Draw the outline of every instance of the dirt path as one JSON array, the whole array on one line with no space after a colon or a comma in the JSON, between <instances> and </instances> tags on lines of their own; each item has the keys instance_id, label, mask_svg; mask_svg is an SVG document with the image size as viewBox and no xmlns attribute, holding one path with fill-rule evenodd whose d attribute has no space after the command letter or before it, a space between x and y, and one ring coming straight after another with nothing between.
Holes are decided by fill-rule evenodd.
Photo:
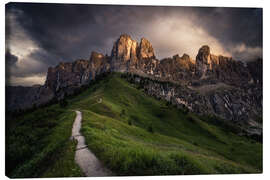
<instances>
[{"instance_id":1,"label":"dirt path","mask_svg":"<svg viewBox=\"0 0 270 180\"><path fill-rule=\"evenodd\" d=\"M81 127L82 115L80 111L76 111L76 118L73 125L72 134L72 138L77 139L78 143L76 147L75 160L86 176L90 176L94 177L99 176L108 176L112 175L112 173L102 165L102 164L96 157L88 148L85 143L85 137L81 135L80 131Z\"/></svg>"}]
</instances>

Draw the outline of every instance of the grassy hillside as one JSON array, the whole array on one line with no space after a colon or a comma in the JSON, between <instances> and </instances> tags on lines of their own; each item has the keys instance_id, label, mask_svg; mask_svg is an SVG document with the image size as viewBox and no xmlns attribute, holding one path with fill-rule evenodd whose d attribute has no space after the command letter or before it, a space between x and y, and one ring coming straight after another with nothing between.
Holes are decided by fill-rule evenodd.
<instances>
[{"instance_id":1,"label":"grassy hillside","mask_svg":"<svg viewBox=\"0 0 270 180\"><path fill-rule=\"evenodd\" d=\"M180 174L223 173L256 173L262 171L262 144L246 138L238 136L222 128L205 122L193 114L189 113L188 114L169 105L164 101L160 101L148 96L141 90L139 90L133 85L120 78L120 74L114 74L94 84L86 91L70 101L70 108L82 110L83 116L83 124L82 133L86 137L86 141L89 146L102 161L113 171L119 175L140 175L163 174Z\"/></svg>"},{"instance_id":2,"label":"grassy hillside","mask_svg":"<svg viewBox=\"0 0 270 180\"><path fill-rule=\"evenodd\" d=\"M93 83L82 93L74 97L67 98L68 104L66 108L60 108L58 104L39 109L17 117L8 117L6 140L7 144L6 156L7 160L7 174L12 177L28 177L79 176L83 175L78 167L74 162L75 142L70 142L71 129L75 116L74 109L81 110L83 118L82 132L89 147L103 163L117 175L153 175L176 174L199 174L222 173L257 173L262 172L262 144L253 140L238 136L230 131L210 123L195 115L175 108L164 101L155 99L148 96L134 85L129 83L118 74L112 74Z\"/></svg>"},{"instance_id":3,"label":"grassy hillside","mask_svg":"<svg viewBox=\"0 0 270 180\"><path fill-rule=\"evenodd\" d=\"M61 108L60 108L58 104L47 107L41 108L28 112L21 115L11 116L9 113L6 117L6 176L15 178L24 177L49 177L78 176L82 176L80 169L74 162L74 157L76 142L70 140L72 125L75 117L75 113L69 110Z\"/></svg>"}]
</instances>

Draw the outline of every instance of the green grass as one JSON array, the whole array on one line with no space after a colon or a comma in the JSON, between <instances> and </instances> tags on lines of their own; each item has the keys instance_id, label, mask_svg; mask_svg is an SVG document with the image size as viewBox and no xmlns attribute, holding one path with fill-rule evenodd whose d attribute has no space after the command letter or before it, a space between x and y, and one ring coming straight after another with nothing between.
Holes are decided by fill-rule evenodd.
<instances>
[{"instance_id":1,"label":"green grass","mask_svg":"<svg viewBox=\"0 0 270 180\"><path fill-rule=\"evenodd\" d=\"M142 89L138 89L136 85L130 84L117 72L93 83L79 95L67 98L68 104L65 108L60 108L58 104L53 105L30 112L18 117L7 118L6 139L7 176L12 177L50 177L73 176L84 176L74 161L75 142L70 141L71 129L76 114L70 110L78 109L82 112L83 121L81 132L85 136L87 145L104 164L117 175L144 175L187 174L209 174L232 173L262 173L262 144L250 139L236 135L232 131L213 123L205 117L200 117L176 108L162 100L158 100L145 94ZM98 103L101 97L103 102Z\"/></svg>"},{"instance_id":2,"label":"green grass","mask_svg":"<svg viewBox=\"0 0 270 180\"><path fill-rule=\"evenodd\" d=\"M176 174L243 173L257 173L262 172L262 144L225 130L221 127L208 123L191 113L187 114L171 106L167 106L165 101L160 101L148 96L141 90L139 90L133 85L120 78L120 74L115 74L106 78L95 84L82 94L70 100L71 107L76 108L81 110L83 114L83 124L82 133L86 138L86 142L100 159L114 172L119 175L145 175L168 174ZM102 98L102 103L97 103L98 98ZM151 125L153 132L148 131Z\"/></svg>"},{"instance_id":3,"label":"green grass","mask_svg":"<svg viewBox=\"0 0 270 180\"><path fill-rule=\"evenodd\" d=\"M65 149L58 154L57 155L57 159L46 171L41 177L47 178L58 177L79 177L84 176L80 169L74 162L74 156L76 148L76 141L68 141L67 146L65 146Z\"/></svg>"},{"instance_id":4,"label":"green grass","mask_svg":"<svg viewBox=\"0 0 270 180\"><path fill-rule=\"evenodd\" d=\"M53 166L57 166L57 163L60 161L59 156L75 145L70 144L71 129L75 117L75 113L61 108L57 105L52 105L52 106L40 109L15 117L6 117L6 175L13 178L28 177L40 177L46 170L48 173L49 177L51 172L47 169ZM67 152L70 156L66 155L62 160L58 170L59 172L53 176L61 175L61 174L69 176L77 176L79 169L74 162L74 150L71 152ZM75 168L76 172L71 171L70 167ZM68 158L72 158L72 161L67 162Z\"/></svg>"}]
</instances>

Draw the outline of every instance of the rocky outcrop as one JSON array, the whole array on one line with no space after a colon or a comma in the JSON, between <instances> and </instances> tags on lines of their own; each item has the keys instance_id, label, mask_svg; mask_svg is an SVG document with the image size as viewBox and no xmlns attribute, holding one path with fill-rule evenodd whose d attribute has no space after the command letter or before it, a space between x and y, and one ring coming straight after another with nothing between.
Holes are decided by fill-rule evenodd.
<instances>
[{"instance_id":1,"label":"rocky outcrop","mask_svg":"<svg viewBox=\"0 0 270 180\"><path fill-rule=\"evenodd\" d=\"M129 82L139 84L139 87L142 87L147 94L155 97L159 99L163 99L173 104L180 108L186 108L190 111L196 114L201 115L214 115L223 119L234 123L241 128L243 128L247 134L252 134L261 135L262 131L262 125L257 121L260 115L262 115L262 104L261 99L263 98L257 96L259 92L254 87L250 87L247 89L242 89L237 87L231 86L222 86L222 88L218 88L210 89L207 93L203 93L197 89L190 89L189 87L181 85L168 82L160 82L153 80L149 78L142 77L135 75L131 75L126 78Z\"/></svg>"},{"instance_id":2,"label":"rocky outcrop","mask_svg":"<svg viewBox=\"0 0 270 180\"><path fill-rule=\"evenodd\" d=\"M190 80L194 76L195 66L190 57L186 54L185 54L181 57L178 55L173 56L173 58L168 58L161 60L159 64L157 73L154 75L157 77L159 77L163 79L164 80L178 82L182 81L180 82L184 83L186 81Z\"/></svg>"},{"instance_id":3,"label":"rocky outcrop","mask_svg":"<svg viewBox=\"0 0 270 180\"><path fill-rule=\"evenodd\" d=\"M88 82L96 78L96 76L105 72L111 71L110 70L110 57L106 56L103 55L103 54L95 52L92 52L89 62L90 64L90 69L89 67L87 73L90 73L90 75L84 77L87 79L87 83Z\"/></svg>"},{"instance_id":4,"label":"rocky outcrop","mask_svg":"<svg viewBox=\"0 0 270 180\"><path fill-rule=\"evenodd\" d=\"M121 35L119 39L114 43L111 55L111 61L110 66L111 64L111 70L114 71L126 72L130 69L130 65L132 67L134 67L137 62L137 55L138 43L134 40L128 35L124 34L125 35Z\"/></svg>"},{"instance_id":5,"label":"rocky outcrop","mask_svg":"<svg viewBox=\"0 0 270 180\"><path fill-rule=\"evenodd\" d=\"M210 83L211 82L216 81L223 82L227 84L239 86L244 86L249 83L253 81L253 80L248 68L246 68L244 64L240 61L233 60L231 57L219 56L214 55L210 53L210 49L209 46L205 45L200 48L197 56L196 57L196 61L195 72L196 78L194 78L193 82L198 80L202 82L207 82L208 79Z\"/></svg>"},{"instance_id":6,"label":"rocky outcrop","mask_svg":"<svg viewBox=\"0 0 270 180\"><path fill-rule=\"evenodd\" d=\"M120 36L114 44L111 52L111 56L106 56L96 52L92 52L90 58L87 60L80 59L73 62L61 63L55 67L49 67L45 85L36 89L25 89L21 91L25 93L21 99L27 99L30 95L37 97L29 104L43 104L48 98L43 98L43 94L52 94L57 98L61 98L65 94L72 94L75 89L88 84L99 75L108 72L126 72L138 75L152 79L156 83L143 84L145 91L149 94L169 101L179 106L185 106L193 112L199 114L213 114L222 118L244 124L248 124L259 133L257 129L262 126L254 120L262 117L262 59L245 64L230 57L220 56L213 55L209 46L205 45L200 48L194 62L187 54L178 55L160 60L155 58L154 49L148 39L142 38L139 43L134 40L128 35L125 34ZM30 107L21 101L11 97L8 107ZM172 85L164 85L164 81L172 83Z\"/></svg>"},{"instance_id":7,"label":"rocky outcrop","mask_svg":"<svg viewBox=\"0 0 270 180\"><path fill-rule=\"evenodd\" d=\"M84 60L78 60L72 63L61 63L54 68L50 67L48 70L47 77L45 84L45 87L47 87L51 89L56 93L62 89L69 87L80 86L89 82L89 78L91 74L90 63L90 61Z\"/></svg>"},{"instance_id":8,"label":"rocky outcrop","mask_svg":"<svg viewBox=\"0 0 270 180\"><path fill-rule=\"evenodd\" d=\"M155 59L154 49L148 40L144 38L141 39L140 43L139 43L134 40L128 35L124 34L125 35L121 35L119 39L114 43L111 55L111 60L110 64L111 68L111 71L124 72L135 72L148 73L147 70L151 71L152 69L156 67L157 62Z\"/></svg>"},{"instance_id":9,"label":"rocky outcrop","mask_svg":"<svg viewBox=\"0 0 270 180\"><path fill-rule=\"evenodd\" d=\"M96 52L92 52L89 60L82 60L84 59L77 60L73 62L61 63L55 67L51 67L48 69L47 78L45 83L45 87L47 87L57 94L59 91L61 94L61 90L73 89L72 91L66 93L70 94L72 93L74 89L81 87L83 85L89 84L90 81L95 79L96 76L105 72L107 72L110 70L110 66L109 62L110 58L101 54Z\"/></svg>"},{"instance_id":10,"label":"rocky outcrop","mask_svg":"<svg viewBox=\"0 0 270 180\"><path fill-rule=\"evenodd\" d=\"M210 70L212 70L212 62L210 56L210 50L209 46L205 45L200 48L198 53L196 57L196 75L202 79L206 77L207 72Z\"/></svg>"},{"instance_id":11,"label":"rocky outcrop","mask_svg":"<svg viewBox=\"0 0 270 180\"><path fill-rule=\"evenodd\" d=\"M148 40L144 38L142 38L140 44L138 52L138 58L141 59L155 59L155 57L154 50L152 46Z\"/></svg>"}]
</instances>

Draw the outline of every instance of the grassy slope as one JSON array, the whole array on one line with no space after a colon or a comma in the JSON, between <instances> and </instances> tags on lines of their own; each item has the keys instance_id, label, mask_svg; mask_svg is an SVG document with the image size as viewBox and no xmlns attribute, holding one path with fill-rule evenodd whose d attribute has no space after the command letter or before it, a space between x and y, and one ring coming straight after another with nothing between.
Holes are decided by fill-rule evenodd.
<instances>
[{"instance_id":1,"label":"grassy slope","mask_svg":"<svg viewBox=\"0 0 270 180\"><path fill-rule=\"evenodd\" d=\"M75 143L70 141L71 131L72 126L75 116L74 112L60 108L58 105L54 105L44 108L40 108L32 112L30 112L20 116L14 117L6 116L6 175L10 177L39 177L41 176L46 177L55 176L53 177L70 176L82 176L81 172L78 166L74 162ZM56 173L53 169L58 168Z\"/></svg>"},{"instance_id":2,"label":"grassy slope","mask_svg":"<svg viewBox=\"0 0 270 180\"><path fill-rule=\"evenodd\" d=\"M84 176L79 168L74 162L75 142L70 141L71 129L76 114L70 110L75 109L81 110L83 114L83 121L82 132L90 148L115 174L122 175L192 174L211 173L254 173L262 171L262 144L238 136L223 130L219 127L206 123L193 114L186 114L168 105L163 101L159 101L146 95L121 78L119 74L115 74L95 83L83 93L73 98L69 98L69 106L61 109L58 105L53 105L16 117L7 117L6 140L7 176L12 177L45 177ZM102 98L102 103L97 103L98 98ZM153 132L149 131L151 126Z\"/></svg>"},{"instance_id":3,"label":"grassy slope","mask_svg":"<svg viewBox=\"0 0 270 180\"><path fill-rule=\"evenodd\" d=\"M46 177L50 178L55 177L77 177L84 176L80 169L77 165L75 165L74 159L75 155L75 151L77 142L75 141L68 141L68 145L58 154L57 155L57 160L51 165L49 167L42 175L41 177Z\"/></svg>"},{"instance_id":4,"label":"grassy slope","mask_svg":"<svg viewBox=\"0 0 270 180\"><path fill-rule=\"evenodd\" d=\"M104 163L117 174L122 175L139 175L162 174L189 174L212 173L256 173L262 171L262 146L261 144L226 131L219 127L207 123L192 114L187 115L180 111L170 106L166 106L165 101L159 101L146 95L121 78L119 74L114 74L112 78L106 78L98 83L96 83L88 90L70 101L72 108L80 109L83 114L83 125L82 132L86 138L87 144ZM102 98L102 103L97 103L99 98ZM149 132L149 127L153 129L153 133Z\"/></svg>"}]
</instances>

